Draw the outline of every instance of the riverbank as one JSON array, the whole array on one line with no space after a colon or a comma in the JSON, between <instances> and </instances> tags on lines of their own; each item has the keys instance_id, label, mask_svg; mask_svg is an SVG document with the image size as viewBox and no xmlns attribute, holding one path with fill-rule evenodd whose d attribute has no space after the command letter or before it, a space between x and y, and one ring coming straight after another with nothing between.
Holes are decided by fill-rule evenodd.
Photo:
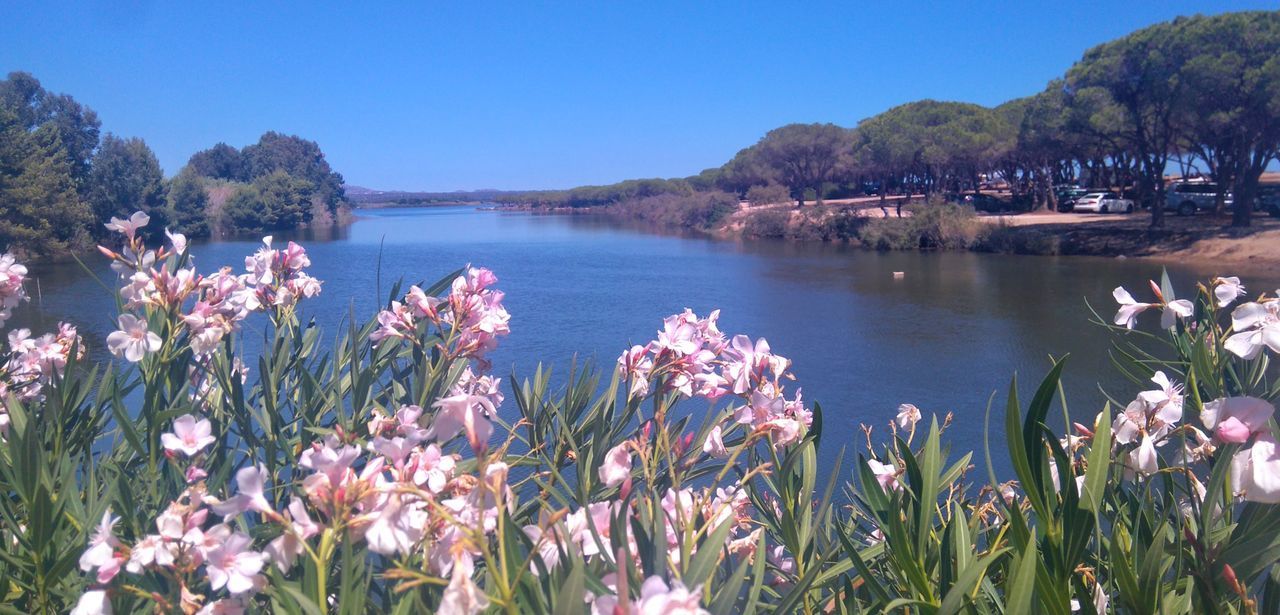
<instances>
[{"instance_id":1,"label":"riverbank","mask_svg":"<svg viewBox=\"0 0 1280 615\"><path fill-rule=\"evenodd\" d=\"M906 204L900 218L896 201L889 200L882 205L877 197L834 200L798 209L791 204L751 206L745 202L712 222L692 228L675 217L649 217L643 220L662 232L674 228L724 239L780 239L792 241L842 242L874 250L965 250L991 253L1037 255L1078 255L1224 263L1243 271L1280 265L1280 219L1258 214L1249 228L1230 227L1229 219L1206 215L1166 217L1164 228L1151 229L1149 213L1106 214L1039 212L1000 215L978 214L969 209L953 205ZM500 209L543 214L595 214L637 221L625 208L544 208L520 206Z\"/></svg>"}]
</instances>

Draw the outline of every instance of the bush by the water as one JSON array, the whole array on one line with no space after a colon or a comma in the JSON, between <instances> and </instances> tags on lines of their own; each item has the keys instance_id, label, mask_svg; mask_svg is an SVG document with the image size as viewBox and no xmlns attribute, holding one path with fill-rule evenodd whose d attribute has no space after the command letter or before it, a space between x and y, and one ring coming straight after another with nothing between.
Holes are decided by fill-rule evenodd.
<instances>
[{"instance_id":1,"label":"bush by the water","mask_svg":"<svg viewBox=\"0 0 1280 615\"><path fill-rule=\"evenodd\" d=\"M858 229L858 239L866 246L880 250L960 249L967 249L975 245L987 230L986 225L978 219L972 207L943 201L939 199L931 199L925 203L905 206L903 217L890 217L870 219Z\"/></svg>"},{"instance_id":2,"label":"bush by the water","mask_svg":"<svg viewBox=\"0 0 1280 615\"><path fill-rule=\"evenodd\" d=\"M468 267L431 284L397 289L374 319L352 323L327 342L302 309L322 288L301 245L264 242L238 273L230 267L196 272L179 234L161 249L144 246L145 213L111 221L125 246L104 250L119 277L119 329L105 337L114 365L87 365L85 341L70 324L42 336L12 330L0 375L0 601L7 612L40 613L624 613L1273 613L1280 609L1280 460L1273 416L1280 385L1270 361L1280 350L1280 299L1246 292L1237 278L1215 278L1180 300L1166 278L1141 301L1115 288L1117 340L1114 365L1134 386L1112 393L1118 404L1072 412L1055 398L1064 362L1058 360L1027 404L1015 382L995 415L992 454L1008 457L1014 476L1002 478L945 442L950 422L905 403L886 431L837 426L792 383L791 363L762 340L721 332L716 311L702 317L688 311L665 318L653 341L624 350L614 366L576 370L557 380L546 367L506 382L490 373L489 354L512 330L496 275ZM7 256L0 259L0 326L25 295L26 269ZM858 449L852 477L818 465L820 446ZM1162 329L1135 328L1145 312L1157 312ZM243 354L248 335L262 335L260 356Z\"/></svg>"},{"instance_id":3,"label":"bush by the water","mask_svg":"<svg viewBox=\"0 0 1280 615\"><path fill-rule=\"evenodd\" d=\"M610 212L625 218L661 226L678 227L704 231L712 230L717 224L727 216L738 210L739 201L734 195L723 192L704 192L700 193L678 194L670 193L625 200L611 206Z\"/></svg>"}]
</instances>

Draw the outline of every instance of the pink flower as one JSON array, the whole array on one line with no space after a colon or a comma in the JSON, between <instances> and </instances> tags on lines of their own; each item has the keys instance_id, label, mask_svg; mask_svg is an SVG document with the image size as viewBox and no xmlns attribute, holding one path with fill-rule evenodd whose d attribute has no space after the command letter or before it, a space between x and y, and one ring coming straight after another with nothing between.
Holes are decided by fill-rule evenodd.
<instances>
[{"instance_id":1,"label":"pink flower","mask_svg":"<svg viewBox=\"0 0 1280 615\"><path fill-rule=\"evenodd\" d=\"M121 233L125 235L130 239L134 238L136 231L148 224L150 219L148 215L138 210L130 216L126 221L113 216L104 226L109 230Z\"/></svg>"},{"instance_id":2,"label":"pink flower","mask_svg":"<svg viewBox=\"0 0 1280 615\"><path fill-rule=\"evenodd\" d=\"M723 459L728 457L729 455L722 438L722 429L720 425L714 425L711 429L703 446L703 452L715 458Z\"/></svg>"},{"instance_id":3,"label":"pink flower","mask_svg":"<svg viewBox=\"0 0 1280 615\"><path fill-rule=\"evenodd\" d=\"M100 584L109 583L120 570L123 559L115 550L120 543L112 534L115 524L119 521L119 517L113 517L107 509L91 537L87 549L79 559L79 567L86 572L97 569L97 579Z\"/></svg>"},{"instance_id":4,"label":"pink flower","mask_svg":"<svg viewBox=\"0 0 1280 615\"><path fill-rule=\"evenodd\" d=\"M866 463L875 477L877 482L883 490L887 492L894 489L901 489L901 485L898 478L899 472L892 463L882 463L875 459L867 459Z\"/></svg>"},{"instance_id":5,"label":"pink flower","mask_svg":"<svg viewBox=\"0 0 1280 615\"><path fill-rule=\"evenodd\" d=\"M293 566L298 556L305 552L305 541L321 532L322 526L311 519L303 502L298 497L293 497L287 509L291 520L281 535L269 543L264 552L282 573L287 573Z\"/></svg>"},{"instance_id":6,"label":"pink flower","mask_svg":"<svg viewBox=\"0 0 1280 615\"><path fill-rule=\"evenodd\" d=\"M439 410L428 433L442 443L447 441L464 430L473 449L478 451L485 448L494 428L488 417L497 412L488 397L465 394L459 394L437 400L432 406Z\"/></svg>"},{"instance_id":7,"label":"pink flower","mask_svg":"<svg viewBox=\"0 0 1280 615\"><path fill-rule=\"evenodd\" d=\"M637 612L641 615L710 615L700 606L701 592L700 588L695 588L691 591L678 581L673 581L670 586L659 576L654 575L645 580L642 586Z\"/></svg>"},{"instance_id":8,"label":"pink flower","mask_svg":"<svg viewBox=\"0 0 1280 615\"><path fill-rule=\"evenodd\" d=\"M489 606L489 600L486 595L474 582L471 577L473 567L470 562L470 558L458 558L453 566L449 584L443 593L437 613L443 615L473 615L482 611Z\"/></svg>"},{"instance_id":9,"label":"pink flower","mask_svg":"<svg viewBox=\"0 0 1280 615\"><path fill-rule=\"evenodd\" d=\"M211 506L214 512L224 517L231 517L247 511L254 511L264 515L273 516L277 515L264 495L264 483L268 475L265 466L250 466L240 469L235 476L239 493L223 502Z\"/></svg>"},{"instance_id":10,"label":"pink flower","mask_svg":"<svg viewBox=\"0 0 1280 615\"><path fill-rule=\"evenodd\" d=\"M630 477L632 458L628 446L629 442L623 442L609 450L605 455L603 462L598 471L599 478L606 486L611 487L617 486Z\"/></svg>"},{"instance_id":11,"label":"pink flower","mask_svg":"<svg viewBox=\"0 0 1280 615\"><path fill-rule=\"evenodd\" d=\"M0 327L11 317L11 310L22 301L27 299L23 285L28 272L26 267L17 263L11 254L0 255Z\"/></svg>"},{"instance_id":12,"label":"pink flower","mask_svg":"<svg viewBox=\"0 0 1280 615\"><path fill-rule=\"evenodd\" d=\"M189 457L195 455L217 440L211 433L211 423L206 419L198 419L194 415L187 414L175 419L173 425L173 433L165 433L161 435L161 442L166 450L180 452Z\"/></svg>"},{"instance_id":13,"label":"pink flower","mask_svg":"<svg viewBox=\"0 0 1280 615\"><path fill-rule=\"evenodd\" d=\"M1251 397L1234 397L1214 400L1204 404L1201 413L1201 420L1220 442L1231 443L1245 443L1252 435L1264 433L1267 429L1268 422L1274 413L1274 406L1264 400Z\"/></svg>"},{"instance_id":14,"label":"pink flower","mask_svg":"<svg viewBox=\"0 0 1280 615\"><path fill-rule=\"evenodd\" d=\"M140 361L148 353L159 351L162 344L160 336L148 330L147 322L130 314L121 314L118 318L119 330L107 335L107 342L110 352L117 357L123 356L127 360L135 363Z\"/></svg>"},{"instance_id":15,"label":"pink flower","mask_svg":"<svg viewBox=\"0 0 1280 615\"><path fill-rule=\"evenodd\" d=\"M207 552L206 571L211 589L216 590L225 587L230 594L240 594L255 588L263 579L258 574L264 566L264 555L248 550L253 539L242 533L236 532L228 536L225 541Z\"/></svg>"},{"instance_id":16,"label":"pink flower","mask_svg":"<svg viewBox=\"0 0 1280 615\"><path fill-rule=\"evenodd\" d=\"M1118 287L1113 290L1113 297L1121 305L1114 320L1114 324L1124 326L1130 329L1134 328L1136 324L1137 315L1146 310L1155 306L1155 304L1137 302L1123 287Z\"/></svg>"}]
</instances>

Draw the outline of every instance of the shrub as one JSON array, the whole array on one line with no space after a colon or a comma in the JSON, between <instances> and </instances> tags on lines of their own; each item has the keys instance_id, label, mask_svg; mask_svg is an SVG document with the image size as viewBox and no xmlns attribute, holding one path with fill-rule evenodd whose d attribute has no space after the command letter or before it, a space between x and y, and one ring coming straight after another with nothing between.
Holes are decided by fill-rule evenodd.
<instances>
[{"instance_id":1,"label":"shrub","mask_svg":"<svg viewBox=\"0 0 1280 615\"><path fill-rule=\"evenodd\" d=\"M977 219L971 207L947 202L937 199L931 199L925 203L905 206L903 218L894 217L873 219L862 226L858 233L859 240L869 247L881 250L945 249L967 249L975 245L987 230L985 224Z\"/></svg>"},{"instance_id":2,"label":"shrub","mask_svg":"<svg viewBox=\"0 0 1280 615\"><path fill-rule=\"evenodd\" d=\"M743 224L743 234L748 237L759 238L783 238L787 236L792 214L790 209L770 209L750 212L745 216Z\"/></svg>"},{"instance_id":3,"label":"shrub","mask_svg":"<svg viewBox=\"0 0 1280 615\"><path fill-rule=\"evenodd\" d=\"M784 186L774 183L770 183L765 185L755 185L748 189L746 196L746 200L753 206L758 206L774 204L786 204L794 202L788 189Z\"/></svg>"},{"instance_id":4,"label":"shrub","mask_svg":"<svg viewBox=\"0 0 1280 615\"><path fill-rule=\"evenodd\" d=\"M412 286L366 323L353 323L326 352L300 311L321 289L303 247L262 245L238 276L229 267L199 278L181 244L148 251L139 234L145 215L116 223L126 249L107 252L122 275L122 313L106 344L124 362L98 370L83 364L84 342L69 325L35 340L17 331L0 375L5 403L0 424L0 578L6 610L20 612L158 612L515 613L962 612L1277 612L1276 564L1280 554L1280 466L1270 404L1280 392L1269 364L1280 319L1280 300L1264 297L1232 306L1245 293L1236 278L1216 278L1190 299L1177 299L1167 279L1142 303L1118 287L1116 368L1143 388L1120 412L1106 406L1080 423L1062 406L1063 435L1050 415L1064 362L1058 360L1026 406L1012 382L1005 407L1004 442L1017 481L972 478L970 454L953 455L944 441L948 424L903 404L888 436L859 455L853 481L840 491L837 471L820 485L817 452L825 432L821 409L788 392L791 363L760 340L722 334L715 312L703 318L688 311L666 318L656 340L624 351L606 384L591 367L555 386L547 369L506 385L488 373L486 357L511 330L496 276L469 267L426 287ZM22 301L25 269L5 257L0 260L0 308ZM240 354L249 318L266 320L258 359ZM1160 311L1165 335L1130 330L1145 311ZM515 422L498 412L509 396Z\"/></svg>"}]
</instances>

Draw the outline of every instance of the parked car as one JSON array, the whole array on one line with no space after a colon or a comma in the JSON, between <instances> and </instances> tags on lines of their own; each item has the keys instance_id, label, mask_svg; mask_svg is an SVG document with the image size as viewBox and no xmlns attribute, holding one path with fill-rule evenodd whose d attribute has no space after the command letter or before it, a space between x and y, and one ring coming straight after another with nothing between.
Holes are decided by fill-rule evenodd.
<instances>
[{"instance_id":1,"label":"parked car","mask_svg":"<svg viewBox=\"0 0 1280 615\"><path fill-rule=\"evenodd\" d=\"M1088 194L1088 190L1073 186L1060 186L1055 188L1055 195L1058 205L1058 211L1063 212L1067 212L1072 211L1072 206L1076 200Z\"/></svg>"},{"instance_id":2,"label":"parked car","mask_svg":"<svg viewBox=\"0 0 1280 615\"><path fill-rule=\"evenodd\" d=\"M1273 217L1280 217L1280 185L1274 184L1259 186L1255 198L1255 203L1254 205L1256 210L1263 210Z\"/></svg>"},{"instance_id":3,"label":"parked car","mask_svg":"<svg viewBox=\"0 0 1280 615\"><path fill-rule=\"evenodd\" d=\"M991 195L978 193L980 194L968 194L964 196L964 203L973 206L976 211L991 213L997 213L1010 210L1010 204L1004 200Z\"/></svg>"},{"instance_id":4,"label":"parked car","mask_svg":"<svg viewBox=\"0 0 1280 615\"><path fill-rule=\"evenodd\" d=\"M1217 184L1209 182L1184 182L1171 185L1166 191L1166 197L1165 210L1174 211L1183 216L1192 215L1198 211L1212 211L1216 209ZM1233 203L1232 195L1228 192L1225 196L1225 202L1228 210Z\"/></svg>"},{"instance_id":5,"label":"parked car","mask_svg":"<svg viewBox=\"0 0 1280 615\"><path fill-rule=\"evenodd\" d=\"M1080 212L1113 213L1131 213L1135 206L1133 201L1111 193L1103 192L1093 192L1079 198L1073 203L1073 211Z\"/></svg>"}]
</instances>

